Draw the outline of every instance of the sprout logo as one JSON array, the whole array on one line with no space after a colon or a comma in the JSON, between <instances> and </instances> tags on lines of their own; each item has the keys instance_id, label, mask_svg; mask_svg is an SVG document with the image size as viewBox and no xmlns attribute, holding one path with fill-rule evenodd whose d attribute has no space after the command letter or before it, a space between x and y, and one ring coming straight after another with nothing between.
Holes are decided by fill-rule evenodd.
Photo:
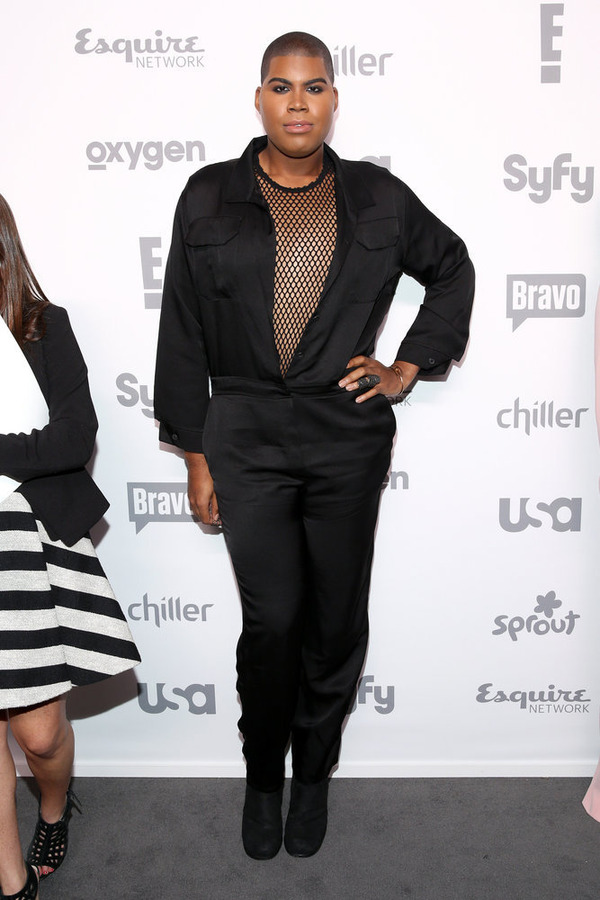
<instances>
[{"instance_id":1,"label":"sprout logo","mask_svg":"<svg viewBox=\"0 0 600 900\"><path fill-rule=\"evenodd\" d=\"M554 613L562 606L562 601L556 597L556 591L549 591L546 595L537 595L537 601L532 614L525 617L519 616L510 617L506 615L501 615L495 618L494 622L497 627L492 631L492 635L497 636L508 634L511 640L516 642L520 634L524 632L536 635L545 635L551 633L569 635L573 633L577 619L582 617L571 610L565 615L554 617Z\"/></svg>"}]
</instances>

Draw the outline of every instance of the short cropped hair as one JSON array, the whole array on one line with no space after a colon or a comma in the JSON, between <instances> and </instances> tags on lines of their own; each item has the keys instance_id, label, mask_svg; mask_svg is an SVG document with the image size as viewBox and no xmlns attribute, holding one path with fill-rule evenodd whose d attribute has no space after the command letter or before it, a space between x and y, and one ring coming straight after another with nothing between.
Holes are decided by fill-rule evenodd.
<instances>
[{"instance_id":1,"label":"short cropped hair","mask_svg":"<svg viewBox=\"0 0 600 900\"><path fill-rule=\"evenodd\" d=\"M284 34L277 38L269 44L264 53L261 66L261 85L267 76L272 58L279 56L286 56L295 55L322 58L328 77L333 85L334 79L334 71L332 59L329 49L319 38L305 32L295 31Z\"/></svg>"}]
</instances>

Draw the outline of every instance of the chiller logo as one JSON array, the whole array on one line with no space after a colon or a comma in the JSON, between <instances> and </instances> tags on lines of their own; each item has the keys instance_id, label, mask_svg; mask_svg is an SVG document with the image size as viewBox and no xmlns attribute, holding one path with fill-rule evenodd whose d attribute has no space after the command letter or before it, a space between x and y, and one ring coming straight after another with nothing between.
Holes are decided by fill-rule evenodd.
<instances>
[{"instance_id":1,"label":"chiller logo","mask_svg":"<svg viewBox=\"0 0 600 900\"><path fill-rule=\"evenodd\" d=\"M533 274L507 275L507 317L513 320L513 332L528 318L572 318L584 316L585 310L586 278L581 274L555 274L551 275Z\"/></svg>"},{"instance_id":2,"label":"chiller logo","mask_svg":"<svg viewBox=\"0 0 600 900\"><path fill-rule=\"evenodd\" d=\"M332 57L335 76L370 76L374 75L383 76L387 74L385 70L386 61L391 58L394 54L390 52L377 55L372 53L358 53L355 44L349 47L346 45L341 47L337 46L332 50Z\"/></svg>"},{"instance_id":3,"label":"chiller logo","mask_svg":"<svg viewBox=\"0 0 600 900\"><path fill-rule=\"evenodd\" d=\"M145 683L140 683L140 692L138 696L138 702L141 709L145 712L151 714L159 714L169 710L176 710L183 709L194 715L216 715L216 697L214 684L192 684L184 688L174 687L170 689L171 698L175 697L180 699L170 699L165 694L165 683L158 683L152 686Z\"/></svg>"},{"instance_id":4,"label":"chiller logo","mask_svg":"<svg viewBox=\"0 0 600 900\"><path fill-rule=\"evenodd\" d=\"M553 684L549 684L547 689L539 690L522 690L506 691L494 688L493 683L484 683L478 687L475 701L482 704L493 703L508 703L519 709L524 710L528 709L530 713L543 714L575 714L588 713L591 698L585 696L587 689L565 690L557 687Z\"/></svg>"},{"instance_id":5,"label":"chiller logo","mask_svg":"<svg viewBox=\"0 0 600 900\"><path fill-rule=\"evenodd\" d=\"M504 170L510 177L504 179L504 184L508 191L518 192L529 186L530 190L528 195L532 202L540 204L548 201L554 192L563 190L563 180L568 179L567 188L571 189L571 197L575 202L584 203L592 199L594 191L594 167L583 168L569 165L572 158L572 153L562 153L557 155L551 166L529 166L526 158L519 154L511 154L504 160Z\"/></svg>"},{"instance_id":6,"label":"chiller logo","mask_svg":"<svg viewBox=\"0 0 600 900\"><path fill-rule=\"evenodd\" d=\"M492 630L492 635L497 636L508 634L511 640L516 642L520 634L524 632L536 635L543 635L551 633L571 635L575 627L575 621L580 618L580 614L575 614L572 610L560 618L554 618L554 612L562 606L562 601L557 598L555 591L551 591L546 594L537 596L537 601L532 613L526 617L502 615L495 618L496 629Z\"/></svg>"},{"instance_id":7,"label":"chiller logo","mask_svg":"<svg viewBox=\"0 0 600 900\"><path fill-rule=\"evenodd\" d=\"M128 494L129 520L135 524L136 535L151 522L192 522L192 514L187 494L187 483L127 483Z\"/></svg>"},{"instance_id":8,"label":"chiller logo","mask_svg":"<svg viewBox=\"0 0 600 900\"><path fill-rule=\"evenodd\" d=\"M143 621L152 623L159 628L166 622L206 622L208 610L213 607L214 603L207 603L200 605L193 603L182 603L181 597L164 597L156 603L149 602L147 592L143 597L141 602L130 604L127 611L130 620L137 622Z\"/></svg>"},{"instance_id":9,"label":"chiller logo","mask_svg":"<svg viewBox=\"0 0 600 900\"><path fill-rule=\"evenodd\" d=\"M582 498L572 498L560 497L549 503L537 502L536 509L548 517L543 520L529 514L527 507L530 502L530 498L520 498L519 505L519 517L515 522L511 515L511 498L503 498L499 499L499 521L502 528L508 532L521 532L530 526L536 528L540 527L550 519L552 530L559 532L581 532L581 520Z\"/></svg>"},{"instance_id":10,"label":"chiller logo","mask_svg":"<svg viewBox=\"0 0 600 900\"><path fill-rule=\"evenodd\" d=\"M122 406L130 408L141 404L142 408L141 413L150 419L154 419L153 399L150 395L150 389L148 385L140 384L136 376L131 373L120 373L116 379L116 386L122 393L116 395L118 401Z\"/></svg>"},{"instance_id":11,"label":"chiller logo","mask_svg":"<svg viewBox=\"0 0 600 900\"><path fill-rule=\"evenodd\" d=\"M581 417L590 408L555 408L554 401L536 401L529 407L521 404L521 399L516 397L511 407L502 409L498 412L496 420L499 427L503 429L523 429L528 437L533 429L551 429L555 427L562 429L573 427L577 429L581 427Z\"/></svg>"},{"instance_id":12,"label":"chiller logo","mask_svg":"<svg viewBox=\"0 0 600 900\"><path fill-rule=\"evenodd\" d=\"M166 142L156 141L139 141L135 143L127 141L106 142L94 141L87 145L86 152L89 170L105 170L112 164L124 164L128 170L135 170L140 160L146 169L153 171L161 169L165 161L175 163L183 161L190 162L201 162L206 160L205 144L200 140L183 142L171 140Z\"/></svg>"},{"instance_id":13,"label":"chiller logo","mask_svg":"<svg viewBox=\"0 0 600 900\"><path fill-rule=\"evenodd\" d=\"M204 68L204 49L198 47L198 36L192 36L183 38L164 35L161 30L154 31L154 37L140 38L123 38L109 39L92 36L92 28L83 28L76 33L75 52L82 55L97 54L109 54L121 56L128 64L134 62L137 68L155 69L160 68Z\"/></svg>"},{"instance_id":14,"label":"chiller logo","mask_svg":"<svg viewBox=\"0 0 600 900\"><path fill-rule=\"evenodd\" d=\"M373 702L376 711L383 715L391 713L394 709L395 701L395 690L393 686L389 685L385 688L374 684L374 677L369 675L364 675L359 681L355 698L352 706L349 712L354 713L359 705L365 705L369 694L373 694Z\"/></svg>"}]
</instances>

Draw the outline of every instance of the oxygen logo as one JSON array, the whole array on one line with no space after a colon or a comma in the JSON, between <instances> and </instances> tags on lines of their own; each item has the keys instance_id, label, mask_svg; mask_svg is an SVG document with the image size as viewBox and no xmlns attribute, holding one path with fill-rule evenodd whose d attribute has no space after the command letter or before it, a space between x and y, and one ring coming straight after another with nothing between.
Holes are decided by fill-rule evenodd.
<instances>
[{"instance_id":1,"label":"oxygen logo","mask_svg":"<svg viewBox=\"0 0 600 900\"><path fill-rule=\"evenodd\" d=\"M388 685L385 689L380 686L374 684L374 677L367 675L360 678L358 685L356 695L350 713L354 713L359 705L366 705L368 695L372 695L375 708L377 712L383 715L391 713L393 711L395 703L395 690L393 686Z\"/></svg>"},{"instance_id":2,"label":"oxygen logo","mask_svg":"<svg viewBox=\"0 0 600 900\"><path fill-rule=\"evenodd\" d=\"M161 309L163 280L162 276L163 266L163 260L161 255L155 255L155 250L160 250L162 245L161 237L139 237L139 244L144 292L144 304L146 309Z\"/></svg>"},{"instance_id":3,"label":"oxygen logo","mask_svg":"<svg viewBox=\"0 0 600 900\"><path fill-rule=\"evenodd\" d=\"M555 408L554 401L536 401L529 407L521 404L521 399L516 397L511 407L499 410L496 420L499 427L503 429L513 429L524 430L529 437L532 429L558 428L563 429L573 427L577 429L581 427L581 419L583 415L589 408L572 409L568 408Z\"/></svg>"},{"instance_id":4,"label":"oxygen logo","mask_svg":"<svg viewBox=\"0 0 600 900\"><path fill-rule=\"evenodd\" d=\"M139 384L138 380L135 375L128 373L121 373L116 380L116 387L124 393L117 394L117 400L122 406L130 408L142 404L141 413L150 419L154 419L153 398L150 397L150 390L148 386L143 384Z\"/></svg>"},{"instance_id":5,"label":"oxygen logo","mask_svg":"<svg viewBox=\"0 0 600 900\"><path fill-rule=\"evenodd\" d=\"M174 687L169 690L170 698L165 695L165 683L158 683L152 686L145 683L140 683L140 692L138 696L138 702L141 709L145 712L151 714L160 714L168 710L178 710L183 709L194 715L216 715L216 697L214 684L192 684L184 688Z\"/></svg>"},{"instance_id":6,"label":"oxygen logo","mask_svg":"<svg viewBox=\"0 0 600 900\"><path fill-rule=\"evenodd\" d=\"M355 44L350 47L346 45L342 47L336 46L332 52L333 67L336 76L370 76L375 75L383 77L387 74L385 70L386 63L394 54L390 52L377 55L372 53L358 53Z\"/></svg>"},{"instance_id":7,"label":"oxygen logo","mask_svg":"<svg viewBox=\"0 0 600 900\"><path fill-rule=\"evenodd\" d=\"M542 3L540 9L541 51L541 83L561 83L561 50L556 45L556 39L562 36L564 27L555 23L555 20L564 15L564 3Z\"/></svg>"},{"instance_id":8,"label":"oxygen logo","mask_svg":"<svg viewBox=\"0 0 600 900\"><path fill-rule=\"evenodd\" d=\"M134 523L137 535L150 522L170 523L175 522L192 522L192 514L187 494L187 483L127 483L129 515L129 520Z\"/></svg>"},{"instance_id":9,"label":"oxygen logo","mask_svg":"<svg viewBox=\"0 0 600 900\"><path fill-rule=\"evenodd\" d=\"M519 275L507 275L507 317L513 320L513 332L528 318L569 318L582 317L585 312L586 280L583 274L523 274Z\"/></svg>"},{"instance_id":10,"label":"oxygen logo","mask_svg":"<svg viewBox=\"0 0 600 900\"><path fill-rule=\"evenodd\" d=\"M205 144L200 140L183 142L172 140L165 143L158 141L139 141L134 144L128 141L106 142L93 141L86 146L86 153L89 170L100 170L105 171L110 164L125 164L128 170L135 170L140 160L145 168L152 171L161 169L165 161L177 163L182 161L191 162L197 161L201 162L206 159Z\"/></svg>"},{"instance_id":11,"label":"oxygen logo","mask_svg":"<svg viewBox=\"0 0 600 900\"><path fill-rule=\"evenodd\" d=\"M207 603L200 606L194 603L182 603L180 597L164 597L156 603L149 602L147 592L143 597L142 602L129 604L128 615L131 621L139 622L143 621L153 623L158 629L166 622L206 622L208 611L215 604Z\"/></svg>"},{"instance_id":12,"label":"oxygen logo","mask_svg":"<svg viewBox=\"0 0 600 900\"><path fill-rule=\"evenodd\" d=\"M159 68L204 68L204 49L198 46L198 36L183 38L164 35L161 30L154 31L154 37L138 38L123 38L109 39L93 36L91 28L83 28L76 33L75 52L82 55L96 54L103 55L107 54L121 56L127 64L135 62L136 68L154 69Z\"/></svg>"},{"instance_id":13,"label":"oxygen logo","mask_svg":"<svg viewBox=\"0 0 600 900\"><path fill-rule=\"evenodd\" d=\"M529 166L526 158L519 154L509 155L504 162L504 170L510 177L504 179L504 184L508 191L519 192L527 187L531 188L528 195L532 202L540 204L548 201L554 192L563 190L563 183L566 179L566 189L571 189L570 195L575 202L584 203L592 199L594 188L594 168L568 165L572 158L572 153L560 153L554 160L551 166Z\"/></svg>"},{"instance_id":14,"label":"oxygen logo","mask_svg":"<svg viewBox=\"0 0 600 900\"><path fill-rule=\"evenodd\" d=\"M519 709L524 710L528 709L530 713L543 714L559 714L563 713L574 714L588 713L591 698L585 697L587 689L567 690L557 687L553 684L549 684L547 689L539 690L521 690L507 691L499 689L495 689L493 683L484 683L477 688L476 702L483 704L492 703L508 703Z\"/></svg>"},{"instance_id":15,"label":"oxygen logo","mask_svg":"<svg viewBox=\"0 0 600 900\"><path fill-rule=\"evenodd\" d=\"M518 518L514 519L514 514L511 509L512 503L511 498L500 498L499 503L499 521L502 528L508 532L520 532L529 527L539 528L550 520L552 530L559 532L581 532L581 517L582 499L561 497L549 503L538 502L535 509L544 515L543 520L529 514L528 507L531 498L521 498L519 502L519 511Z\"/></svg>"},{"instance_id":16,"label":"oxygen logo","mask_svg":"<svg viewBox=\"0 0 600 900\"><path fill-rule=\"evenodd\" d=\"M407 472L403 471L390 471L389 475L386 478L383 483L384 488L385 487L389 486L392 491L399 490L405 491L409 489L409 477Z\"/></svg>"},{"instance_id":17,"label":"oxygen logo","mask_svg":"<svg viewBox=\"0 0 600 900\"><path fill-rule=\"evenodd\" d=\"M562 601L557 598L555 591L551 591L546 594L537 596L537 601L532 613L526 617L502 615L495 618L496 629L492 630L492 635L497 636L508 634L511 640L516 642L520 634L524 632L536 635L545 635L551 633L571 635L575 627L575 623L581 616L571 610L565 615L559 618L553 615L562 605Z\"/></svg>"}]
</instances>

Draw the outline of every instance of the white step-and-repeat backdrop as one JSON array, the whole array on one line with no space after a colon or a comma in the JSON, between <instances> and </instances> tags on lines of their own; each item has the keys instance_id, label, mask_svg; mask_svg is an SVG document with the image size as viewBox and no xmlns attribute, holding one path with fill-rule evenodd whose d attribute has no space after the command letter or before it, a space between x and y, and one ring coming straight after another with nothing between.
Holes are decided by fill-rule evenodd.
<instances>
[{"instance_id":1,"label":"white step-and-repeat backdrop","mask_svg":"<svg viewBox=\"0 0 600 900\"><path fill-rule=\"evenodd\" d=\"M113 505L94 538L144 657L136 674L73 693L69 704L78 739L77 772L84 775L243 775L233 657L241 620L239 602L222 535L203 530L187 515L184 462L158 443L151 386L162 285L175 203L188 176L203 164L237 156L261 128L253 104L262 49L277 35L296 28L317 33L333 50L341 105L330 141L340 156L371 159L396 173L468 242L479 284L468 352L446 381L421 382L406 405L396 408L398 433L390 476L382 501L372 585L370 650L345 735L339 776L584 775L592 772L599 749L600 455L595 408L595 313L600 282L600 127L598 123L600 6L596 0L513 0L491 5L480 0L380 0L374 5L336 1L307 10L191 0L3 1L2 10L0 190L12 205L34 270L51 299L68 308L87 361L101 428L92 472ZM388 362L421 302L421 287L405 279L381 337L377 355Z\"/></svg>"}]
</instances>

